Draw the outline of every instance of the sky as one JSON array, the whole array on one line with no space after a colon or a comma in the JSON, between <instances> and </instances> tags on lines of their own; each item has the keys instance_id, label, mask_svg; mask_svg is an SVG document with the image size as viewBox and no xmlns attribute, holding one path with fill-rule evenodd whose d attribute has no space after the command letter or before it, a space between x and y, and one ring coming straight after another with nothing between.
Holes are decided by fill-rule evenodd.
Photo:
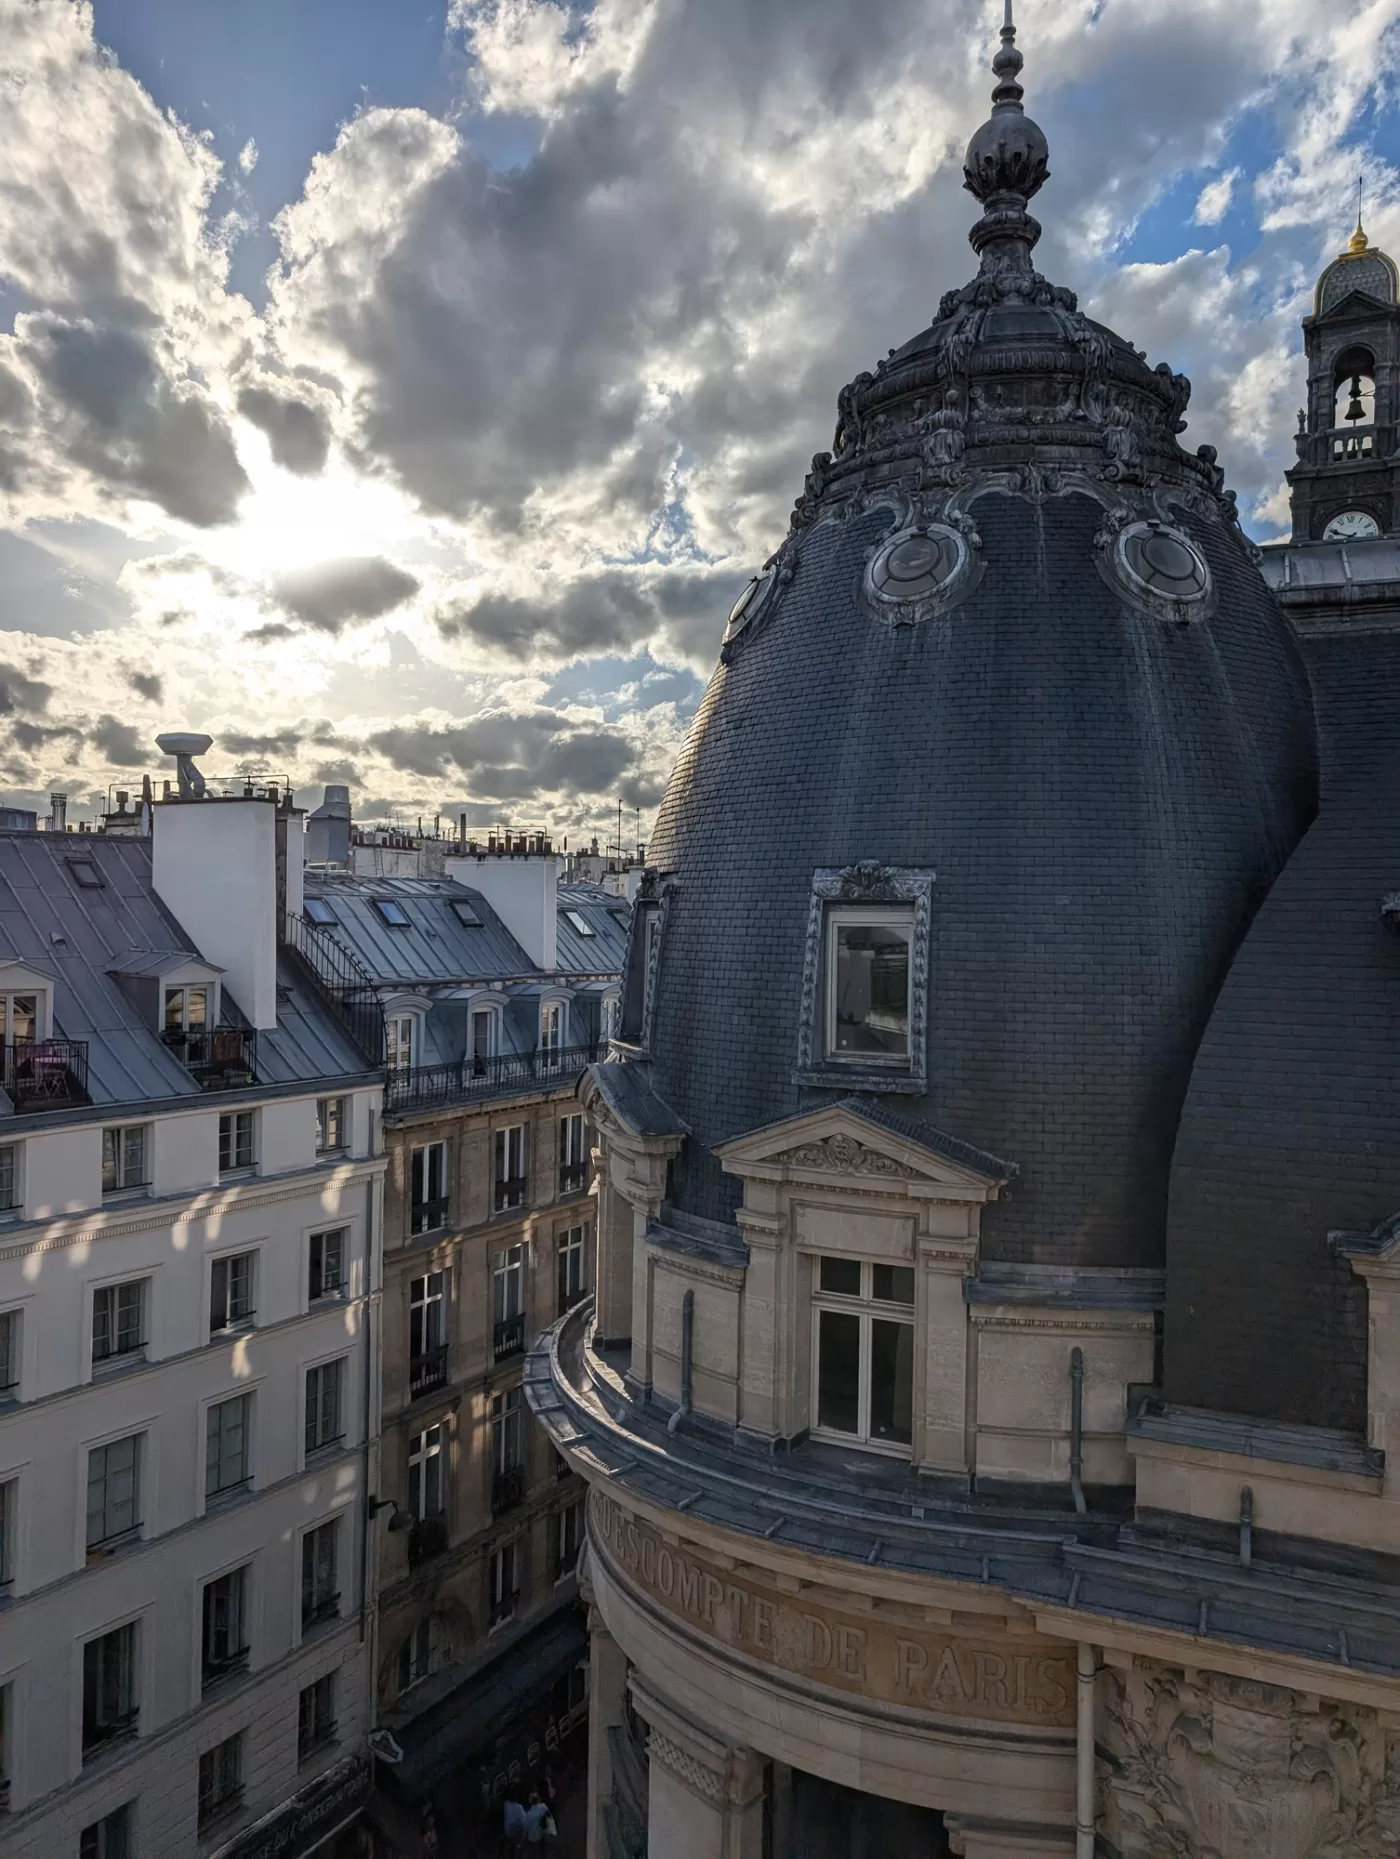
<instances>
[{"instance_id":1,"label":"sky","mask_svg":"<svg viewBox=\"0 0 1400 1859\"><path fill-rule=\"evenodd\" d=\"M93 0L0 0L0 803L39 806L61 789L80 818L116 787L172 772L153 745L162 728L206 730L211 775L251 766L288 780L314 806L326 781L350 783L357 817L412 822L438 814L577 837L610 829L619 801L644 832L715 660L728 606L783 536L811 454L830 445L838 388L930 322L941 293L974 275L961 154L988 105L999 4L969 0ZM1028 108L1050 138L1038 266L1101 320L1194 381L1185 445L1216 444L1250 529L1262 541L1286 529L1285 471L1303 385L1300 329L1317 273L1351 233L1360 176L1371 238L1400 252L1399 0L1017 0Z\"/></svg>"}]
</instances>

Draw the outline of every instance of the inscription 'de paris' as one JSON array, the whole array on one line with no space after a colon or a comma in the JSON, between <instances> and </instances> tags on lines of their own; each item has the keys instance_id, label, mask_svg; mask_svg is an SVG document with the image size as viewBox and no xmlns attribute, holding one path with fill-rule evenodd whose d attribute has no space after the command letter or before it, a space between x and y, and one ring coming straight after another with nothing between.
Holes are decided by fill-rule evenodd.
<instances>
[{"instance_id":1,"label":"inscription 'de paris'","mask_svg":"<svg viewBox=\"0 0 1400 1859\"><path fill-rule=\"evenodd\" d=\"M1071 1660L1052 1641L1020 1639L982 1643L868 1616L857 1619L803 1603L801 1598L756 1586L664 1542L657 1533L602 1492L592 1497L595 1539L632 1582L688 1625L754 1658L830 1686L873 1699L960 1717L1043 1728L1072 1726L1075 1717Z\"/></svg>"}]
</instances>

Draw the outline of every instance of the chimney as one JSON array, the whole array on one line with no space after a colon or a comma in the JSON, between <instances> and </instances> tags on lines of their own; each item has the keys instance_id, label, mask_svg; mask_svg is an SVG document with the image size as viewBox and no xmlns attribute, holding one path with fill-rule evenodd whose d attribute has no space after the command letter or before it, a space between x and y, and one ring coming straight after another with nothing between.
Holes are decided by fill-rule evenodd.
<instances>
[{"instance_id":1,"label":"chimney","mask_svg":"<svg viewBox=\"0 0 1400 1859\"><path fill-rule=\"evenodd\" d=\"M66 831L66 817L67 795L62 792L53 792L50 797L51 803L49 826L50 831L62 833Z\"/></svg>"},{"instance_id":2,"label":"chimney","mask_svg":"<svg viewBox=\"0 0 1400 1859\"><path fill-rule=\"evenodd\" d=\"M352 817L349 786L332 784L326 786L322 805L309 815L306 834L305 863L348 865L350 860L351 826Z\"/></svg>"},{"instance_id":3,"label":"chimney","mask_svg":"<svg viewBox=\"0 0 1400 1859\"><path fill-rule=\"evenodd\" d=\"M486 899L535 966L551 973L557 966L557 889L559 860L552 854L501 850L464 857L449 857L443 862L446 876L468 886Z\"/></svg>"},{"instance_id":4,"label":"chimney","mask_svg":"<svg viewBox=\"0 0 1400 1859\"><path fill-rule=\"evenodd\" d=\"M153 808L152 859L154 889L207 961L224 969L227 987L251 1024L260 1031L274 1029L277 1022L277 805L266 797L206 798L203 778L193 766L192 755L204 751L183 746L196 738L158 738L162 750L180 756L180 798L163 801Z\"/></svg>"}]
</instances>

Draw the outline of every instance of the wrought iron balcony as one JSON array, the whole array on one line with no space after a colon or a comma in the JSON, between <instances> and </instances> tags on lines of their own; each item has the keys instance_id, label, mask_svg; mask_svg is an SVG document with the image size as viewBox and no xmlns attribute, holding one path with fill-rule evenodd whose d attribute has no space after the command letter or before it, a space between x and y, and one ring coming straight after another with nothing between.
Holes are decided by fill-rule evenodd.
<instances>
[{"instance_id":1,"label":"wrought iron balcony","mask_svg":"<svg viewBox=\"0 0 1400 1859\"><path fill-rule=\"evenodd\" d=\"M496 1180L494 1191L494 1209L498 1212L524 1206L526 1202L528 1183L528 1177L521 1175Z\"/></svg>"},{"instance_id":2,"label":"wrought iron balcony","mask_svg":"<svg viewBox=\"0 0 1400 1859\"><path fill-rule=\"evenodd\" d=\"M410 1233L414 1236L440 1231L447 1227L449 1214L449 1197L443 1196L420 1202L412 1202L410 1206Z\"/></svg>"},{"instance_id":3,"label":"wrought iron balcony","mask_svg":"<svg viewBox=\"0 0 1400 1859\"><path fill-rule=\"evenodd\" d=\"M577 1162L562 1164L559 1171L559 1193L563 1195L578 1191L587 1185L589 1173L589 1162L585 1159Z\"/></svg>"},{"instance_id":4,"label":"wrought iron balcony","mask_svg":"<svg viewBox=\"0 0 1400 1859\"><path fill-rule=\"evenodd\" d=\"M17 1113L69 1107L88 1103L88 1042L57 1038L45 1040L17 1041L4 1048L4 1086Z\"/></svg>"},{"instance_id":5,"label":"wrought iron balcony","mask_svg":"<svg viewBox=\"0 0 1400 1859\"><path fill-rule=\"evenodd\" d=\"M493 1596L490 1603L489 1614L489 1624L493 1627L512 1619L515 1615L519 1594L519 1588L513 1588L499 1597Z\"/></svg>"},{"instance_id":6,"label":"wrought iron balcony","mask_svg":"<svg viewBox=\"0 0 1400 1859\"><path fill-rule=\"evenodd\" d=\"M493 1517L520 1505L524 1498L525 1484L525 1470L523 1466L517 1465L494 1471L492 1482L491 1505Z\"/></svg>"},{"instance_id":7,"label":"wrought iron balcony","mask_svg":"<svg viewBox=\"0 0 1400 1859\"><path fill-rule=\"evenodd\" d=\"M522 1312L495 1322L493 1330L493 1355L497 1361L523 1352L525 1344L525 1318Z\"/></svg>"},{"instance_id":8,"label":"wrought iron balcony","mask_svg":"<svg viewBox=\"0 0 1400 1859\"><path fill-rule=\"evenodd\" d=\"M391 1070L385 1083L385 1108L387 1112L413 1111L502 1096L531 1089L558 1089L574 1085L586 1066L605 1055L606 1041L585 1046L539 1050L523 1054L501 1054L489 1057L469 1055L453 1063Z\"/></svg>"},{"instance_id":9,"label":"wrought iron balcony","mask_svg":"<svg viewBox=\"0 0 1400 1859\"><path fill-rule=\"evenodd\" d=\"M162 1034L165 1045L206 1092L235 1088L256 1082L256 1031L246 1028L220 1026L211 1028L171 1029Z\"/></svg>"},{"instance_id":10,"label":"wrought iron balcony","mask_svg":"<svg viewBox=\"0 0 1400 1859\"><path fill-rule=\"evenodd\" d=\"M409 1568L415 1568L446 1551L448 1547L448 1530L445 1516L439 1513L415 1520L410 1530L407 1547Z\"/></svg>"},{"instance_id":11,"label":"wrought iron balcony","mask_svg":"<svg viewBox=\"0 0 1400 1859\"><path fill-rule=\"evenodd\" d=\"M444 1385L447 1381L447 1345L443 1344L420 1355L410 1358L409 1392L411 1401Z\"/></svg>"}]
</instances>

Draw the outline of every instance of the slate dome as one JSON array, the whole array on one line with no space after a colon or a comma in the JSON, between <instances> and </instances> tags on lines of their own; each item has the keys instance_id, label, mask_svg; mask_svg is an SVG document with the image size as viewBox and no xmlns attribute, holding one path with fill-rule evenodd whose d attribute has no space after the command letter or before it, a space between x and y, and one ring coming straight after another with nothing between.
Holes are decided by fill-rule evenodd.
<instances>
[{"instance_id":1,"label":"slate dome","mask_svg":"<svg viewBox=\"0 0 1400 1859\"><path fill-rule=\"evenodd\" d=\"M854 1092L889 1116L929 1125L1016 1166L1014 1184L982 1217L985 1258L1070 1267L1161 1267L1171 1148L1197 1045L1233 952L1316 810L1316 745L1308 678L1286 623L1264 583L1210 447L1189 455L1178 443L1190 384L1090 317L1031 264L1040 229L1027 207L1048 171L1043 136L1024 116L1010 19L996 63L993 119L969 144L968 184L986 209L970 235L981 264L972 283L944 295L932 324L840 393L833 449L814 458L787 537L732 615L718 666L665 794L634 938L623 1046L690 1133L672 1168L670 1197L682 1213L729 1220L739 1196L712 1152L724 1139ZM887 1081L811 1062L814 895L918 895L927 926L915 953L909 1075Z\"/></svg>"}]
</instances>

